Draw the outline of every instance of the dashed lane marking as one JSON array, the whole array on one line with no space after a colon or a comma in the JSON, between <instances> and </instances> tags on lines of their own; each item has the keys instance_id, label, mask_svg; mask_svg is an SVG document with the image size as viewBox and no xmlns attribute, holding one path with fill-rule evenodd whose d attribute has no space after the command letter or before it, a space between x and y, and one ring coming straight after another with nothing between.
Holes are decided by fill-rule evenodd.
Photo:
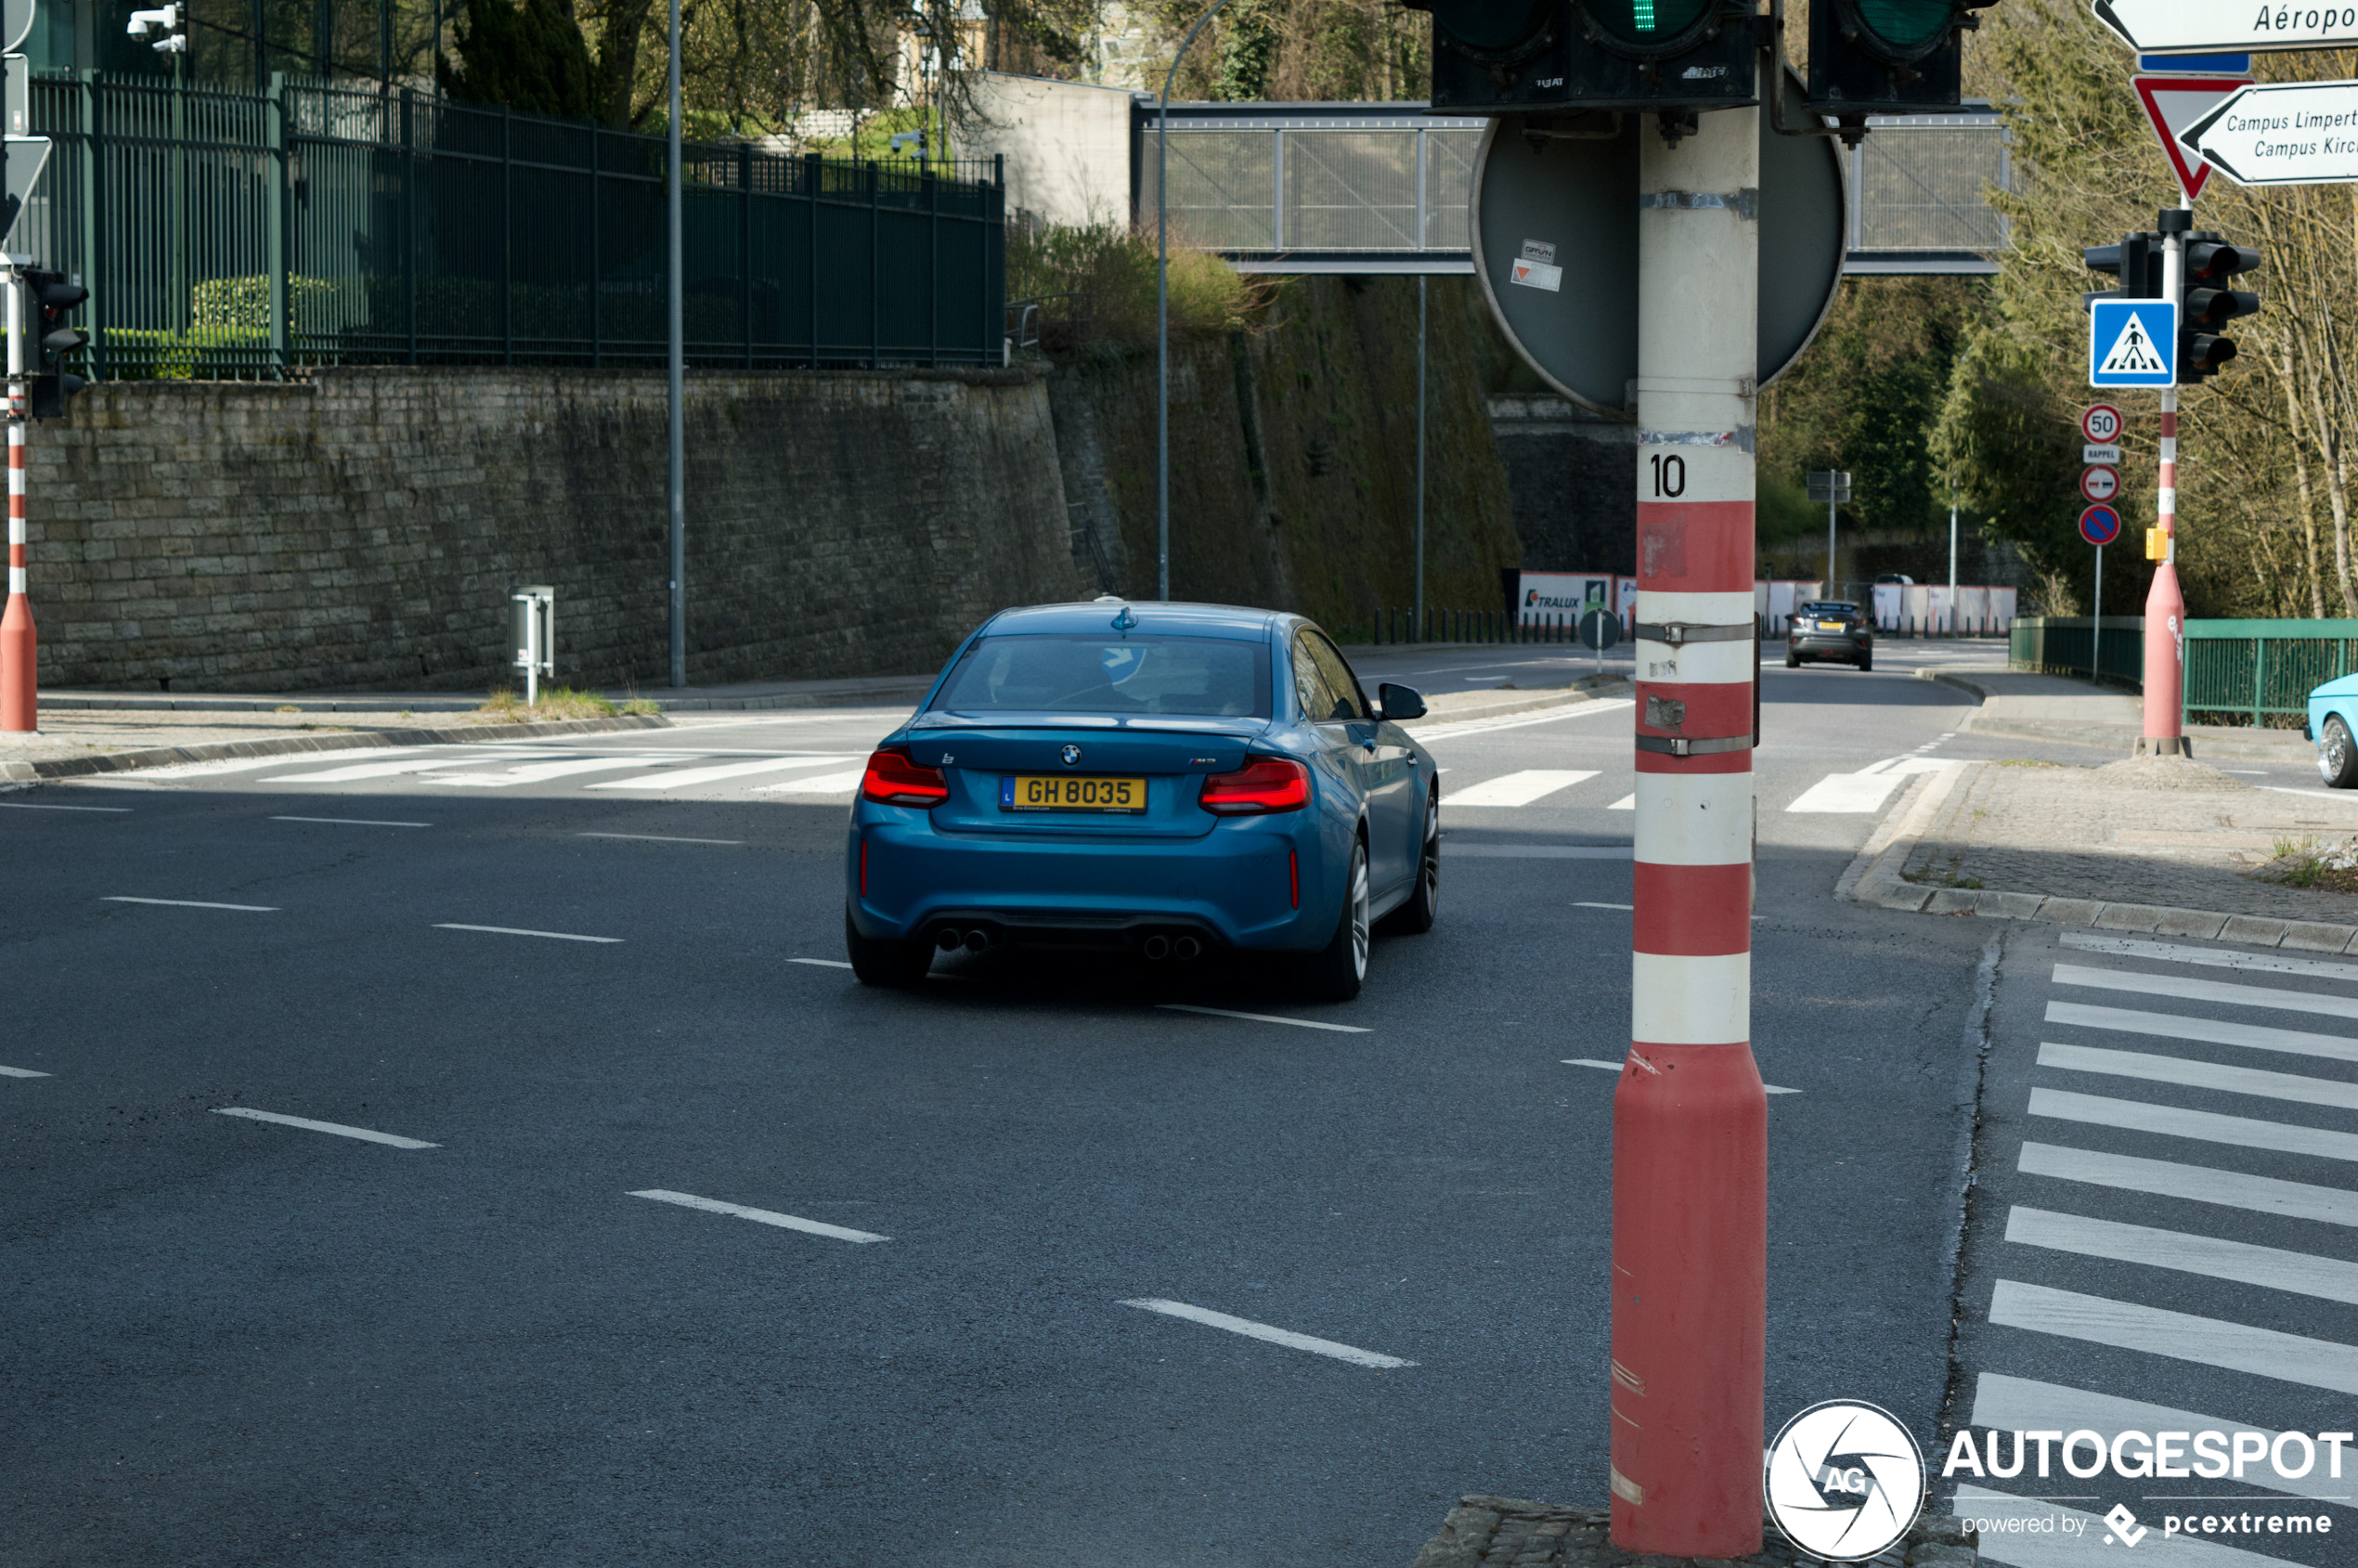
<instances>
[{"instance_id":1,"label":"dashed lane marking","mask_svg":"<svg viewBox=\"0 0 2358 1568\"><path fill-rule=\"evenodd\" d=\"M1634 913L1634 905L1620 903L1578 901L1574 902L1574 907L1578 907Z\"/></svg>"},{"instance_id":2,"label":"dashed lane marking","mask_svg":"<svg viewBox=\"0 0 2358 1568\"><path fill-rule=\"evenodd\" d=\"M629 1196L752 1221L759 1224L855 1243L867 1244L889 1241L891 1238L783 1213L663 1189L650 1189L629 1192Z\"/></svg>"},{"instance_id":3,"label":"dashed lane marking","mask_svg":"<svg viewBox=\"0 0 2358 1568\"><path fill-rule=\"evenodd\" d=\"M1562 1065L1571 1065L1609 1071L1617 1075L1623 1070L1624 1063L1587 1058L1562 1058ZM1766 1092L1772 1095L1797 1094L1803 1092L1796 1089L1763 1083Z\"/></svg>"},{"instance_id":4,"label":"dashed lane marking","mask_svg":"<svg viewBox=\"0 0 2358 1568\"><path fill-rule=\"evenodd\" d=\"M822 966L848 970L852 967L849 962L800 957L791 958L787 961L794 964L814 966Z\"/></svg>"},{"instance_id":5,"label":"dashed lane marking","mask_svg":"<svg viewBox=\"0 0 2358 1568\"><path fill-rule=\"evenodd\" d=\"M124 814L130 813L135 809L123 808L102 808L84 806L9 802L0 802L0 809L6 809Z\"/></svg>"},{"instance_id":6,"label":"dashed lane marking","mask_svg":"<svg viewBox=\"0 0 2358 1568\"><path fill-rule=\"evenodd\" d=\"M595 838L736 846L742 845L745 841L712 838L621 833L583 831L576 836Z\"/></svg>"},{"instance_id":7,"label":"dashed lane marking","mask_svg":"<svg viewBox=\"0 0 2358 1568\"><path fill-rule=\"evenodd\" d=\"M246 1108L215 1108L216 1114L313 1131L411 1150L439 1147L436 1144L367 1129Z\"/></svg>"},{"instance_id":8,"label":"dashed lane marking","mask_svg":"<svg viewBox=\"0 0 2358 1568\"><path fill-rule=\"evenodd\" d=\"M1200 1324L1263 1341L1320 1354L1359 1366L1379 1368L1413 1367L1417 1363L1173 1301L1148 1298L1122 1300L1120 1304Z\"/></svg>"},{"instance_id":9,"label":"dashed lane marking","mask_svg":"<svg viewBox=\"0 0 2358 1568\"><path fill-rule=\"evenodd\" d=\"M625 940L605 937L455 923L434 923L434 928L469 931L602 944L619 944Z\"/></svg>"},{"instance_id":10,"label":"dashed lane marking","mask_svg":"<svg viewBox=\"0 0 2358 1568\"><path fill-rule=\"evenodd\" d=\"M347 825L366 825L402 828L427 828L434 824L421 822L290 816L272 816L272 821Z\"/></svg>"},{"instance_id":11,"label":"dashed lane marking","mask_svg":"<svg viewBox=\"0 0 2358 1568\"><path fill-rule=\"evenodd\" d=\"M279 913L278 906L253 906L235 903L162 899L130 896L103 896L100 901L168 907L183 907L253 913Z\"/></svg>"},{"instance_id":12,"label":"dashed lane marking","mask_svg":"<svg viewBox=\"0 0 2358 1568\"><path fill-rule=\"evenodd\" d=\"M1175 1003L1157 1004L1160 1008L1243 1020L1255 1021L1337 1032L1365 1033L1373 1031L1362 1027Z\"/></svg>"},{"instance_id":13,"label":"dashed lane marking","mask_svg":"<svg viewBox=\"0 0 2358 1568\"><path fill-rule=\"evenodd\" d=\"M45 1072L9 1067L0 1066L0 1077L26 1079L46 1078L53 1075Z\"/></svg>"}]
</instances>

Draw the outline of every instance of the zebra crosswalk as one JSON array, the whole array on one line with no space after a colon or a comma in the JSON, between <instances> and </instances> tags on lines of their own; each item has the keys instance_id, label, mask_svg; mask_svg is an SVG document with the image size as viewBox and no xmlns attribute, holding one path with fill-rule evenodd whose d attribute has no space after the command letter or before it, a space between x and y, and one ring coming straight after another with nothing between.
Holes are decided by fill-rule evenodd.
<instances>
[{"instance_id":1,"label":"zebra crosswalk","mask_svg":"<svg viewBox=\"0 0 2358 1568\"><path fill-rule=\"evenodd\" d=\"M2358 964L2065 930L2043 975L2034 1039L1994 1041L1985 1124L1977 1223L1993 1233L1973 1244L1959 1346L1967 1462L1951 1448L1944 1477L1955 1514L1982 1522L1981 1556L2016 1568L2082 1568L2120 1559L2205 1568L2287 1562L2322 1565L2358 1562L2358 1032L2291 1026L2358 1021ZM2062 1470L1996 1469L2015 1432L2081 1445ZM2174 1466L2154 1445L2175 1439Z\"/></svg>"}]
</instances>

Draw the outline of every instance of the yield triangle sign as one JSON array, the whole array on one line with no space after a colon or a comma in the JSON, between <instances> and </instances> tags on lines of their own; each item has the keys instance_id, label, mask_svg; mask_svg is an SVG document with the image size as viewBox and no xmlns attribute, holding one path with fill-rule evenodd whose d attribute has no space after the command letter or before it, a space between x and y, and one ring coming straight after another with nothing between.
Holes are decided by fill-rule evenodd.
<instances>
[{"instance_id":1,"label":"yield triangle sign","mask_svg":"<svg viewBox=\"0 0 2358 1568\"><path fill-rule=\"evenodd\" d=\"M2189 163L2189 151L2178 141L2179 134L2195 124L2222 101L2250 83L2250 77L2136 75L2132 80L2143 108L2188 200L2198 196L2210 173L2210 166L2197 159Z\"/></svg>"}]
</instances>

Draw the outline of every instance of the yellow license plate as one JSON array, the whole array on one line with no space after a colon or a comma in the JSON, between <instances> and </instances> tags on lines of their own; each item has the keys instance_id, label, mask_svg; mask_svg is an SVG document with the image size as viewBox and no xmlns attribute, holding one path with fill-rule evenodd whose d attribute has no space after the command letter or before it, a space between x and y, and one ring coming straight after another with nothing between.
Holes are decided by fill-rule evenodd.
<instances>
[{"instance_id":1,"label":"yellow license plate","mask_svg":"<svg viewBox=\"0 0 2358 1568\"><path fill-rule=\"evenodd\" d=\"M1147 805L1147 782L1146 778L1080 775L1003 775L1000 805L1004 810L1069 810L1143 813Z\"/></svg>"},{"instance_id":2,"label":"yellow license plate","mask_svg":"<svg viewBox=\"0 0 2358 1568\"><path fill-rule=\"evenodd\" d=\"M1845 623L1838 621L1819 621L1817 629L1832 631L1840 631L1845 629Z\"/></svg>"}]
</instances>

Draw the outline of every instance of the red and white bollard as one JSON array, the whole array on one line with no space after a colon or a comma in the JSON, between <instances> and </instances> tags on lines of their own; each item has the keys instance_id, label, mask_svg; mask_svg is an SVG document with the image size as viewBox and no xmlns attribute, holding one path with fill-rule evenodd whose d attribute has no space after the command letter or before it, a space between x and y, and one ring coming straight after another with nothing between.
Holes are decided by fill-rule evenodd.
<instances>
[{"instance_id":1,"label":"red and white bollard","mask_svg":"<svg viewBox=\"0 0 2358 1568\"><path fill-rule=\"evenodd\" d=\"M28 590L25 443L24 333L19 328L7 332L8 408L7 412L8 589L5 610L0 612L0 732L23 733L37 731L37 640ZM21 285L12 269L6 274L6 307L9 323L23 323Z\"/></svg>"},{"instance_id":2,"label":"red and white bollard","mask_svg":"<svg viewBox=\"0 0 2358 1568\"><path fill-rule=\"evenodd\" d=\"M1613 1542L1627 1550L1670 1557L1737 1558L1758 1551L1762 1542L1766 1260L1766 1096L1749 1045L1756 652L1754 626L1758 115L1750 110L1702 112L1699 128L1670 145L1649 119L1640 134L1637 726L1632 1046L1614 1102L1610 1472Z\"/></svg>"}]
</instances>

